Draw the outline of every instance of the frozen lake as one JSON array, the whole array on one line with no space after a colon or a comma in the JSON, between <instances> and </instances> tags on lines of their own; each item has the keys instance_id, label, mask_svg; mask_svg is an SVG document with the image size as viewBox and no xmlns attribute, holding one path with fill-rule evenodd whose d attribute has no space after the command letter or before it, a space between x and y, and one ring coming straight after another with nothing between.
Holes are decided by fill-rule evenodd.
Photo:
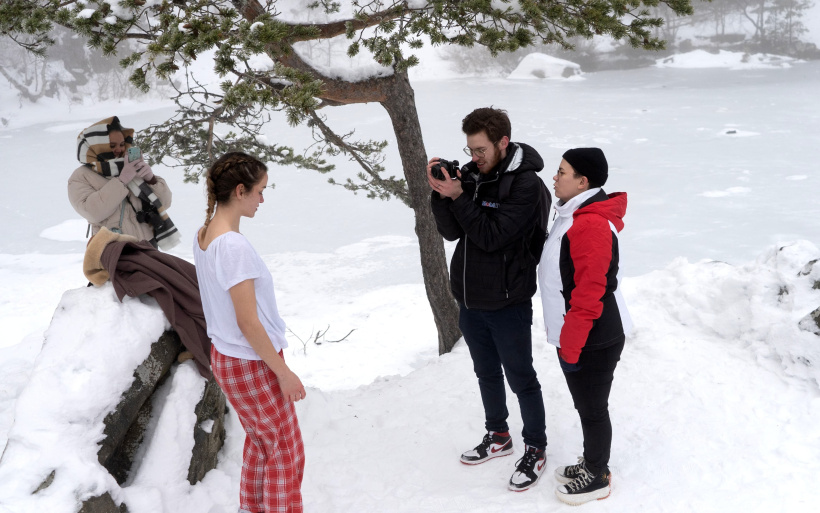
<instances>
[{"instance_id":1,"label":"frozen lake","mask_svg":"<svg viewBox=\"0 0 820 513\"><path fill-rule=\"evenodd\" d=\"M600 145L611 163L607 190L630 193L625 229L620 235L625 293L636 327L617 370L611 403L615 431L612 466L615 477L611 499L586 506L597 511L815 511L820 500L812 482L820 438L816 335L799 329L797 323L820 304L817 266L820 225L816 148L820 147L820 62L770 70L648 69L587 74L581 81L520 81L460 78L413 83L429 156L464 159L460 119L473 108L492 104L510 111L514 139L534 145L544 157L548 184L565 148ZM277 184L254 219L243 221L242 230L262 255L275 280L280 311L293 332L306 339L313 330L332 326L332 335L355 334L340 344L304 345L290 335L286 358L309 389L308 399L297 404L309 462L303 487L306 511L408 511L552 512L566 510L553 496L555 466L574 462L581 448L580 427L552 348L546 341L538 294L534 297L533 353L547 408L550 443L547 474L533 491L512 495L505 487L515 460L467 468L456 459L481 436L481 405L469 355L462 341L451 354L438 357L435 329L421 278L411 210L397 201L372 201L326 184L326 177L310 171L272 167L269 179ZM113 367L100 354L134 354L119 322L98 322L104 309L117 321L140 301L116 302L111 287L87 290L81 270L86 228L66 199L66 180L75 166L75 135L85 126L115 113L137 130L172 115L167 103L145 100L93 106L29 105L0 130L0 216L0 434L0 449L11 447L0 476L17 486L0 487L0 511L69 511L75 492L70 478L60 493L32 495L27 487L57 466L62 475L90 481L102 476L90 435L99 423L66 444L78 401L61 398L84 387L87 375L103 381ZM218 467L201 483L190 487L181 464L190 453L191 414L202 383L188 361L166 382L149 437L153 440L126 486L107 485L135 513L236 512L243 431L233 416ZM203 222L205 202L201 186L182 183L181 172L156 166L175 192L170 212L184 239L172 252L188 259L194 230ZM354 128L364 138L382 138L392 133L386 112L376 104L327 111L339 133ZM267 139L301 148L310 138L307 130L270 125ZM37 388L38 378L57 370L61 350L73 360L54 389ZM86 369L69 341L87 329L100 346L85 347L82 335L73 339L100 366ZM511 428L516 438L521 427L516 402L510 396ZM44 335L59 303L64 324ZM358 172L350 163L339 162L337 181ZM394 141L385 165L400 175ZM704 259L722 260L734 265L694 263ZM40 407L49 402L71 405L65 409ZM91 462L81 473L73 470L79 461ZM781 479L760 479L777 468ZM778 252L773 246L804 238ZM798 490L783 495L783 482ZM38 436L43 417L48 435ZM87 395L103 395L102 386ZM157 308L153 320L164 322Z\"/></svg>"},{"instance_id":2,"label":"frozen lake","mask_svg":"<svg viewBox=\"0 0 820 513\"><path fill-rule=\"evenodd\" d=\"M529 143L541 152L547 167L541 176L549 183L564 150L576 146L601 146L610 160L610 180L605 189L629 192L622 263L628 277L666 266L675 257L719 259L733 263L749 260L770 244L799 238L817 241L820 229L816 148L820 147L820 61L782 69L735 71L724 69L646 69L588 74L580 81L521 81L462 78L444 81L416 81L414 86L428 154L464 160L460 119L474 107L491 104L509 110L513 123L513 139ZM111 105L29 116L29 121L0 130L0 151L5 185L0 191L3 219L0 253L82 253L84 230L79 227L76 241L63 242L40 238L41 231L77 216L67 201L64 182L77 163L73 156L76 133L91 122L116 112L129 125L139 129L170 115L170 107L161 103L124 102L111 112ZM373 201L325 183L326 177L313 171L273 168L271 178L277 188L268 195L268 204L248 230L262 254L289 251L329 251L371 237L394 235L414 237L412 212L398 201ZM386 112L377 104L330 109L327 113L339 131L355 128L362 137L391 138L386 168L400 176L399 161ZM157 167L156 171L170 181L175 197L170 213L186 238L202 221L204 202L201 186L181 183L181 172ZM270 125L265 133L270 140L302 147L309 136L306 130ZM358 170L348 162L337 162L337 177L351 176ZM173 252L190 257L187 241ZM418 266L411 254L407 265Z\"/></svg>"}]
</instances>

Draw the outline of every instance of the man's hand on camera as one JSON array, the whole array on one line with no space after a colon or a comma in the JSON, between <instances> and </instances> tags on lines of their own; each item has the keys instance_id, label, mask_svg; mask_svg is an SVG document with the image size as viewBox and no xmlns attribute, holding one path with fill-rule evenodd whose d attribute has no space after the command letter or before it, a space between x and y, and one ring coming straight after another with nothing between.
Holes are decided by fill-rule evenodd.
<instances>
[{"instance_id":1,"label":"man's hand on camera","mask_svg":"<svg viewBox=\"0 0 820 513\"><path fill-rule=\"evenodd\" d=\"M431 169L434 164L439 161L439 157L433 157L428 163L427 169L428 183L433 191L437 192L442 197L448 197L453 200L459 197L463 191L460 180L461 176L460 170L457 170L458 179L453 179L445 174L445 178L443 180L439 180L433 177Z\"/></svg>"}]
</instances>

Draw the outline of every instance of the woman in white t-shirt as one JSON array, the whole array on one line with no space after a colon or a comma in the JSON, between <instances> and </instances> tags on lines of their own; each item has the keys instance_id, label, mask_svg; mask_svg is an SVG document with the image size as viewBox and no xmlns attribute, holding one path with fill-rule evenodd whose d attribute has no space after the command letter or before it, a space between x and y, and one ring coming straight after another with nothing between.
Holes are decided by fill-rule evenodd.
<instances>
[{"instance_id":1,"label":"woman in white t-shirt","mask_svg":"<svg viewBox=\"0 0 820 513\"><path fill-rule=\"evenodd\" d=\"M271 274L248 240L238 231L241 217L254 217L268 182L266 166L253 157L237 151L221 156L207 172L208 205L205 223L195 238L193 251L208 334L212 340L211 363L214 376L238 415L247 435L244 446L240 488L240 513L302 512L301 485L304 466L304 449L293 403L306 397L306 391L299 378L285 364L282 350L287 347L284 322L278 312Z\"/></svg>"}]
</instances>

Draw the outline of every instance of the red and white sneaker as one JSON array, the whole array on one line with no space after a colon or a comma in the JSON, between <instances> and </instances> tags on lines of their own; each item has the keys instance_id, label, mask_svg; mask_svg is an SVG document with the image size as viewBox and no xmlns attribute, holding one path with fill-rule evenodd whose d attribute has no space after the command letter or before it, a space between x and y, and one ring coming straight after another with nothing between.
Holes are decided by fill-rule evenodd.
<instances>
[{"instance_id":1,"label":"red and white sneaker","mask_svg":"<svg viewBox=\"0 0 820 513\"><path fill-rule=\"evenodd\" d=\"M546 463L546 454L544 450L530 446L526 446L526 451L524 455L516 464L516 470L511 477L509 483L509 489L515 491L524 491L534 486L537 482L545 469Z\"/></svg>"},{"instance_id":2,"label":"red and white sneaker","mask_svg":"<svg viewBox=\"0 0 820 513\"><path fill-rule=\"evenodd\" d=\"M473 449L467 451L462 454L460 458L462 463L470 465L476 465L497 457L509 455L513 452L513 446L511 437L508 432L504 433L499 433L490 431L484 437L481 443Z\"/></svg>"}]
</instances>

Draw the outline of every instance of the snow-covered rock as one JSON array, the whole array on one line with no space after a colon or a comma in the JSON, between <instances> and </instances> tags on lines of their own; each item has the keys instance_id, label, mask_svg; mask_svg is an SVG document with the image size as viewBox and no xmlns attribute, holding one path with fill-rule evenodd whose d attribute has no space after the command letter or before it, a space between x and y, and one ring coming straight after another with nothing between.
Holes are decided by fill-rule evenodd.
<instances>
[{"instance_id":1,"label":"snow-covered rock","mask_svg":"<svg viewBox=\"0 0 820 513\"><path fill-rule=\"evenodd\" d=\"M121 459L130 467L137 450L123 451L118 447L130 431L130 426L143 403L155 401L151 396L160 378L166 374L179 349L179 343L166 342L159 351L162 356L143 365L154 352L155 343L170 326L155 300L148 297L118 299L109 283L100 288L83 287L66 292L56 310L28 382L20 394L6 446L0 458L0 482L14 484L0 487L0 504L14 511L41 511L75 513L85 501L107 494L116 504L123 501L122 490L116 480L125 481L129 469L118 466ZM171 374L170 383L184 379L185 397L172 402L162 393L162 402L171 410L177 410L175 441L181 452L171 451L163 444L162 452L186 472L174 477L186 484L195 443L196 405L201 398L205 382L191 362ZM196 468L194 473L201 478L205 469ZM148 446L153 437L148 428ZM141 426L141 432L148 424L147 418ZM112 464L120 471L113 475Z\"/></svg>"},{"instance_id":2,"label":"snow-covered rock","mask_svg":"<svg viewBox=\"0 0 820 513\"><path fill-rule=\"evenodd\" d=\"M524 58L518 66L507 78L517 80L528 79L563 79L570 78L581 79L581 68L578 64L541 53L531 53L524 57Z\"/></svg>"},{"instance_id":3,"label":"snow-covered rock","mask_svg":"<svg viewBox=\"0 0 820 513\"><path fill-rule=\"evenodd\" d=\"M711 53L704 50L695 50L681 54L677 54L656 60L655 66L661 68L725 68L737 70L746 69L790 68L792 63L800 61L790 57L761 53L751 54L721 50L716 53Z\"/></svg>"}]
</instances>

